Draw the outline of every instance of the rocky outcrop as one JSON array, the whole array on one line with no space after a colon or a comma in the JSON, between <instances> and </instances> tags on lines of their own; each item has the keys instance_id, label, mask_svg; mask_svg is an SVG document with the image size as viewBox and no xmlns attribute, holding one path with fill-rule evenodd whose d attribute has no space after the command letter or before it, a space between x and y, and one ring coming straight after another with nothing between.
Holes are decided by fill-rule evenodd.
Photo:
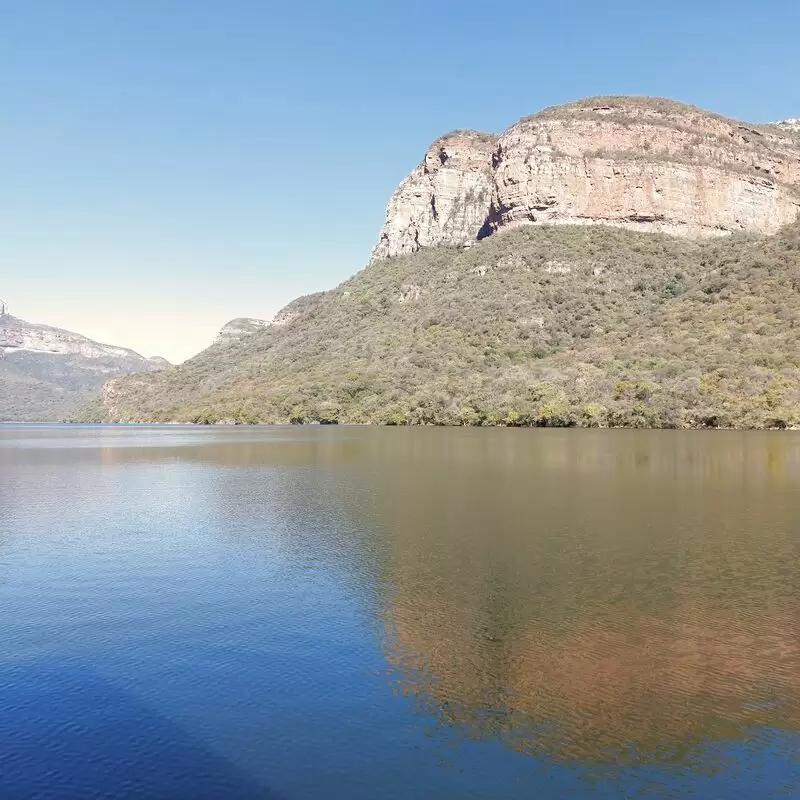
<instances>
[{"instance_id":1,"label":"rocky outcrop","mask_svg":"<svg viewBox=\"0 0 800 800\"><path fill-rule=\"evenodd\" d=\"M228 343L240 340L271 324L269 321L260 319L250 318L237 318L230 321L223 326L215 338L214 344L219 344Z\"/></svg>"},{"instance_id":2,"label":"rocky outcrop","mask_svg":"<svg viewBox=\"0 0 800 800\"><path fill-rule=\"evenodd\" d=\"M239 341L251 335L264 328L275 326L283 326L289 324L301 314L301 310L294 308L295 304L291 304L275 314L271 320L267 320L252 318L238 318L230 321L223 326L215 338L213 344L226 344Z\"/></svg>"},{"instance_id":3,"label":"rocky outcrop","mask_svg":"<svg viewBox=\"0 0 800 800\"><path fill-rule=\"evenodd\" d=\"M788 118L788 119L771 123L782 129L787 131L800 133L800 118Z\"/></svg>"},{"instance_id":4,"label":"rocky outcrop","mask_svg":"<svg viewBox=\"0 0 800 800\"><path fill-rule=\"evenodd\" d=\"M650 98L593 98L547 109L512 126L498 138L473 132L449 134L433 144L420 165L399 185L390 202L373 260L406 254L425 246L464 245L502 229L523 224L605 224L647 231L656 231L698 238L743 231L771 234L800 215L800 141L790 131L790 121L774 126L747 125L673 101Z\"/></svg>"}]
</instances>

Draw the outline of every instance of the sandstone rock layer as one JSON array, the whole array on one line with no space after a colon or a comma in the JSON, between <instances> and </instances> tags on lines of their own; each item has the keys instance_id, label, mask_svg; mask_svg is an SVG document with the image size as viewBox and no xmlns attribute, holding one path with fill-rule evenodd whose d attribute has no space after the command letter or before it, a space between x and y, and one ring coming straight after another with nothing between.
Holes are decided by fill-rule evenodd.
<instances>
[{"instance_id":1,"label":"sandstone rock layer","mask_svg":"<svg viewBox=\"0 0 800 800\"><path fill-rule=\"evenodd\" d=\"M800 215L800 139L785 127L743 124L693 107L660 98L596 98L547 109L514 125L498 137L468 131L451 133L433 143L421 164L401 183L391 199L373 259L403 255L427 246L464 245L508 227L524 224L604 224L699 238L743 231L771 234Z\"/></svg>"}]
</instances>

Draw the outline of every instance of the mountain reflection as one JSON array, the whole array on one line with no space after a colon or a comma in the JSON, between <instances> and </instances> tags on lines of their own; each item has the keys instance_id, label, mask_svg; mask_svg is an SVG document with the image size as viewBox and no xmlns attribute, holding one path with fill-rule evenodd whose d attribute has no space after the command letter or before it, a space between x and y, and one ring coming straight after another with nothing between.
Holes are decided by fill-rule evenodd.
<instances>
[{"instance_id":1,"label":"mountain reflection","mask_svg":"<svg viewBox=\"0 0 800 800\"><path fill-rule=\"evenodd\" d=\"M554 437L504 443L506 462L495 453L451 463L447 469L391 470L389 486L376 475L390 535L386 552L385 651L394 685L445 725L477 738L497 737L522 752L565 759L624 762L658 760L689 763L713 741L751 740L761 727L800 730L800 610L794 566L799 552L791 493L797 489L797 441L753 440L741 450L742 439L636 438L580 440Z\"/></svg>"},{"instance_id":2,"label":"mountain reflection","mask_svg":"<svg viewBox=\"0 0 800 800\"><path fill-rule=\"evenodd\" d=\"M575 621L564 631L547 631L535 617L524 628L495 636L477 612L440 604L421 616L399 603L391 607L392 632L387 657L398 669L397 681L404 692L414 694L445 723L467 727L474 736L500 736L522 751L571 758L680 758L707 740L743 738L754 725L798 729L800 720L796 619L788 611L776 615L758 630L732 615L698 610L692 603L670 609L661 617L650 615L632 616L630 608Z\"/></svg>"},{"instance_id":3,"label":"mountain reflection","mask_svg":"<svg viewBox=\"0 0 800 800\"><path fill-rule=\"evenodd\" d=\"M121 464L151 468L168 461L188 463L175 491L196 490L196 513L227 537L279 539L287 558L336 568L352 591L373 599L393 685L446 727L478 738L496 738L523 752L571 760L630 761L657 759L690 763L709 742L753 739L763 727L800 731L800 602L798 595L797 495L800 488L800 438L792 434L671 432L294 429L188 431L124 432L86 429L86 447L59 449L46 430L30 449L0 450L0 459L32 464L87 461L103 469ZM210 486L199 466L224 467ZM8 513L27 514L6 488ZM88 483L81 490L94 497L98 486ZM254 531L254 517L265 523Z\"/></svg>"}]
</instances>

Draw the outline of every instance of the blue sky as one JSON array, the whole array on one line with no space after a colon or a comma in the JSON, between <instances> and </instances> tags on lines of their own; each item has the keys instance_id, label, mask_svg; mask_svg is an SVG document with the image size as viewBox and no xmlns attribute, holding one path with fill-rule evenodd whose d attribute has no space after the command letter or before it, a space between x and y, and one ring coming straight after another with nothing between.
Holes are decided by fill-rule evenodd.
<instances>
[{"instance_id":1,"label":"blue sky","mask_svg":"<svg viewBox=\"0 0 800 800\"><path fill-rule=\"evenodd\" d=\"M549 3L419 2L207 0L0 0L0 293L18 316L65 327L150 354L180 360L203 348L226 320L236 316L269 316L297 295L333 286L365 265L394 186L420 159L427 145L441 133L461 126L497 132L542 107L594 94L623 93L668 96L753 122L800 115L800 4L797 0Z\"/></svg>"}]
</instances>

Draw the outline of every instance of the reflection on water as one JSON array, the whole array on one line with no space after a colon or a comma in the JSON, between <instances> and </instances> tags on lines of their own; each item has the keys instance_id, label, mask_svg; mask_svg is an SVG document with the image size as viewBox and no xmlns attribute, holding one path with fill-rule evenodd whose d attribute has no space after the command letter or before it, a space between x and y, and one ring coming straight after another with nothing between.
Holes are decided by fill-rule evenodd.
<instances>
[{"instance_id":1,"label":"reflection on water","mask_svg":"<svg viewBox=\"0 0 800 800\"><path fill-rule=\"evenodd\" d=\"M473 736L500 737L519 750L570 759L691 761L708 741L749 738L758 727L800 730L800 606L796 568L799 542L796 521L800 469L798 440L763 435L599 434L587 437L565 433L526 439L464 440L455 464L434 457L427 470L395 470L384 484L376 472L376 488L386 499L385 513L393 533L388 550L387 657L397 668L396 685L417 697L447 725L463 726Z\"/></svg>"},{"instance_id":2,"label":"reflection on water","mask_svg":"<svg viewBox=\"0 0 800 800\"><path fill-rule=\"evenodd\" d=\"M581 796L634 795L633 779L684 795L692 790L716 797L738 796L756 785L760 796L788 796L799 777L796 754L800 741L800 605L797 566L800 547L800 435L781 433L320 429L0 428L0 510L6 533L0 535L0 586L20 605L12 553L46 562L49 535L74 569L46 613L84 605L92 591L128 597L107 637L96 642L86 627L71 629L71 644L85 636L96 668L111 646L131 650L142 619L149 620L152 680L171 664L171 640L189 644L181 672L219 712L201 744L230 759L238 773L258 783L263 763L272 771L258 784L296 796L377 796L518 796L530 790L575 797L570 775L612 768L608 783L582 784ZM49 643L14 628L20 653L65 656L55 622ZM159 701L177 714L206 715L184 689ZM285 753L317 741L312 760L269 758L277 736ZM442 735L470 745L445 767L437 750ZM220 672L240 679L205 685L200 675L218 660ZM229 743L245 727L252 757ZM324 765L340 778L332 795ZM273 698L283 690L289 698L279 711ZM43 626L43 609L27 610ZM722 783L697 784L703 774ZM294 708L312 710L301 722ZM128 676L134 661L116 668Z\"/></svg>"}]
</instances>

